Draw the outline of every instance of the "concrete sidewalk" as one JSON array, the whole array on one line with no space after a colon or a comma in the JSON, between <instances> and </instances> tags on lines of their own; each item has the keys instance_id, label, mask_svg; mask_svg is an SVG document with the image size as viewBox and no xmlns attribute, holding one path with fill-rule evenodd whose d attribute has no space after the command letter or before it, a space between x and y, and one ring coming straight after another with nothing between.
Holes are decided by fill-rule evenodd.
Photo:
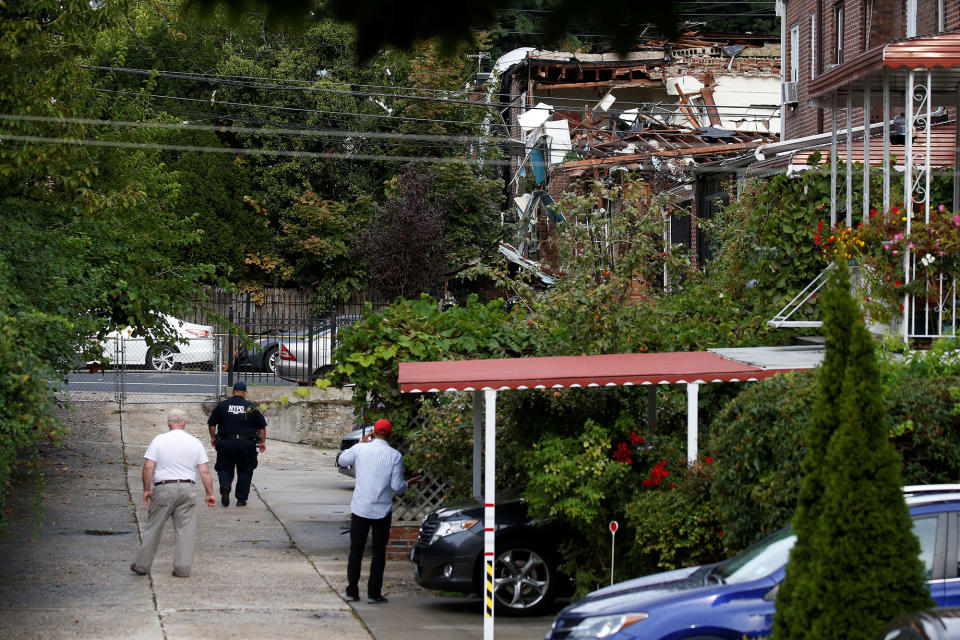
<instances>
[{"instance_id":1,"label":"concrete sidewalk","mask_svg":"<svg viewBox=\"0 0 960 640\"><path fill-rule=\"evenodd\" d=\"M338 531L346 526L350 489L333 467L331 452L269 440L255 476L255 489L246 508L201 507L197 553L190 579L172 577L172 532L169 524L150 576L137 576L129 570L147 514L142 503L140 473L143 454L151 438L165 429L165 408L152 407L139 416L125 415L122 429L115 413L71 422L74 430L59 447L47 446L40 464L46 481L43 525L38 532L31 522L30 490L25 486L16 487L8 506L11 528L0 540L0 638L149 638L153 639L228 638L372 638L364 624L328 581L325 573L343 574L349 541ZM188 431L199 437L207 433L200 407L189 413ZM308 552L297 547L290 535L303 530L313 542Z\"/></svg>"},{"instance_id":2,"label":"concrete sidewalk","mask_svg":"<svg viewBox=\"0 0 960 640\"><path fill-rule=\"evenodd\" d=\"M254 475L254 485L247 507L200 507L199 539L191 578L172 577L172 526L168 524L150 576L137 576L128 569L139 547L139 533L146 520L141 481L142 456L152 437L166 430L165 415L170 406L131 407L121 420L108 404L88 404L66 419L74 431L59 446L45 445L40 467L46 480L43 525L38 531L31 523L30 487L16 484L7 507L11 528L0 537L0 638L74 638L175 640L315 638L330 639L422 640L424 632L437 639L481 640L483 622L480 598L448 598L418 587L408 561L387 561L383 588L390 601L386 606L344 602L350 502L354 480L335 471L335 451L270 440ZM542 639L556 611L536 619L497 618L498 640ZM207 446L212 468L215 457L209 445L202 407L187 404L187 430ZM365 556L360 591L365 593L369 556Z\"/></svg>"}]
</instances>

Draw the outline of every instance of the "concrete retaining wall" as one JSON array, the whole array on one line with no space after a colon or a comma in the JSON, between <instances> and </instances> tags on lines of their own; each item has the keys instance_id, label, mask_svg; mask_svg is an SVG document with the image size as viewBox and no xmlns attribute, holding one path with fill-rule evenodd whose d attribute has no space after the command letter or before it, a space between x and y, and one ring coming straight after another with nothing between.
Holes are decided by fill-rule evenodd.
<instances>
[{"instance_id":1,"label":"concrete retaining wall","mask_svg":"<svg viewBox=\"0 0 960 640\"><path fill-rule=\"evenodd\" d=\"M312 387L285 387L248 385L247 399L268 406L263 412L267 421L267 438L288 442L313 445L317 447L339 449L342 435L352 430L354 423L352 399L353 393L352 386L341 389L331 387L323 390ZM303 398L295 394L296 389L309 390L309 395Z\"/></svg>"}]
</instances>

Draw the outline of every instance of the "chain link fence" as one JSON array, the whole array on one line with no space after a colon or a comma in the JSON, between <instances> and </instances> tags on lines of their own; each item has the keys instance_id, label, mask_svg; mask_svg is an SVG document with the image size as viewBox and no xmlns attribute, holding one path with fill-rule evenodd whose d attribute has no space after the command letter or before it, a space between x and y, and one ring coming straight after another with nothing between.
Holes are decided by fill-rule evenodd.
<instances>
[{"instance_id":1,"label":"chain link fence","mask_svg":"<svg viewBox=\"0 0 960 640\"><path fill-rule=\"evenodd\" d=\"M213 317L191 316L193 322L171 323L179 339L166 342L153 342L132 335L126 330L111 333L100 345L102 355L70 373L65 383L57 387L61 418L69 425L83 425L113 419L125 420L125 416L162 415L175 406L192 409L191 413L208 413L210 405L220 400L237 379L256 385L285 385L308 384L333 367L332 356L340 329L358 320L364 308L363 303L341 304L323 314L314 314L309 296L286 292L258 305L248 299L235 299L231 306L219 301L218 313L224 311L229 323L243 331L245 338L229 332L230 324L220 323ZM448 488L442 480L426 477L409 497L396 501L396 518L400 523L418 524L423 516L441 505Z\"/></svg>"}]
</instances>

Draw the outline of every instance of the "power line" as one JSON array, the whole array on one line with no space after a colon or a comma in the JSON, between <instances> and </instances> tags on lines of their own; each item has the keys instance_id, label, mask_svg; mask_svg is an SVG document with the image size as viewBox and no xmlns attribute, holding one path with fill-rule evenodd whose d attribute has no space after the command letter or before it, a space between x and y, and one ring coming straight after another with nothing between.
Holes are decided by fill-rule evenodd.
<instances>
[{"instance_id":1,"label":"power line","mask_svg":"<svg viewBox=\"0 0 960 640\"><path fill-rule=\"evenodd\" d=\"M346 153L259 149L240 147L224 147L176 145L153 143L141 143L84 139L12 135L0 134L0 142L12 141L16 142L75 145L101 147L149 149L153 150L210 153L228 153L235 154L353 160L442 164L455 164L459 163L489 166L508 166L510 161L462 157L393 156L380 154L358 154Z\"/></svg>"},{"instance_id":2,"label":"power line","mask_svg":"<svg viewBox=\"0 0 960 640\"><path fill-rule=\"evenodd\" d=\"M482 122L472 121L462 121L413 117L407 116L396 116L384 114L373 114L313 109L272 105L265 105L224 101L215 101L215 104L233 107L237 107L284 111L339 116L350 116L382 119L387 120L429 123L454 124L459 124L479 126ZM161 99L185 101L209 104L211 100L156 94L146 94L136 91L101 89L96 89L98 92L127 95L144 96Z\"/></svg>"},{"instance_id":3,"label":"power line","mask_svg":"<svg viewBox=\"0 0 960 640\"><path fill-rule=\"evenodd\" d=\"M233 79L258 80L279 80L279 79L251 76L216 76L212 74L196 74L192 72L173 72L157 70L111 67L89 67L95 69L142 75L151 75L155 72L158 76L179 79L196 80L212 84L234 84L248 88L265 89L302 90L314 92L349 93L357 97L377 97L416 100L427 100L449 104L458 104L495 109L511 107L514 103L501 101L459 100L434 98L423 96L388 94L380 92L364 92L328 89L318 87L276 86L252 83L242 84L238 83ZM662 106L663 102L641 101L621 101L620 105L638 106ZM581 105L585 99L555 96L549 99L554 102L575 102ZM431 89L423 89L424 91L456 93L462 95L463 91ZM377 114L368 114L344 112L333 112L361 116L388 117ZM460 124L473 124L469 121L427 120L434 122L450 122ZM715 105L719 108L735 108L743 105ZM406 90L417 91L422 90L414 87L394 87ZM384 85L355 85L357 86L389 88ZM779 109L778 105L764 105L764 108ZM160 96L149 94L158 97L166 97L172 99L181 99L175 96ZM289 80L286 82L312 82L305 80ZM137 93L128 91L111 90L118 93ZM221 104L239 104L239 103L217 102ZM99 91L111 91L103 88ZM201 99L193 99L203 102Z\"/></svg>"},{"instance_id":4,"label":"power line","mask_svg":"<svg viewBox=\"0 0 960 640\"><path fill-rule=\"evenodd\" d=\"M203 131L308 137L370 138L375 139L402 140L436 142L446 142L462 144L496 144L509 142L507 138L472 136L456 136L355 131L349 130L299 129L271 129L217 125L205 125L97 119L85 118L60 118L45 116L37 116L6 114L0 114L0 120L39 122L59 124L76 124L106 126L165 129L173 129L187 131Z\"/></svg>"}]
</instances>

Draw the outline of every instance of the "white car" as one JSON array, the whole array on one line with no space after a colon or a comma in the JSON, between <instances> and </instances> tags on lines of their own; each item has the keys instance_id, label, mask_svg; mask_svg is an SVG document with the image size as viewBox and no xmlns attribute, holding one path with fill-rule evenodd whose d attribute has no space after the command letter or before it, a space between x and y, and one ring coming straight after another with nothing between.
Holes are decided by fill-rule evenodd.
<instances>
[{"instance_id":1,"label":"white car","mask_svg":"<svg viewBox=\"0 0 960 640\"><path fill-rule=\"evenodd\" d=\"M209 363L213 368L216 353L213 327L186 322L170 316L161 314L163 320L177 337L175 341L155 344L149 348L145 337L133 337L133 328L128 327L110 332L100 344L104 362L126 366L145 366L149 369L159 371L168 371L187 364Z\"/></svg>"}]
</instances>

